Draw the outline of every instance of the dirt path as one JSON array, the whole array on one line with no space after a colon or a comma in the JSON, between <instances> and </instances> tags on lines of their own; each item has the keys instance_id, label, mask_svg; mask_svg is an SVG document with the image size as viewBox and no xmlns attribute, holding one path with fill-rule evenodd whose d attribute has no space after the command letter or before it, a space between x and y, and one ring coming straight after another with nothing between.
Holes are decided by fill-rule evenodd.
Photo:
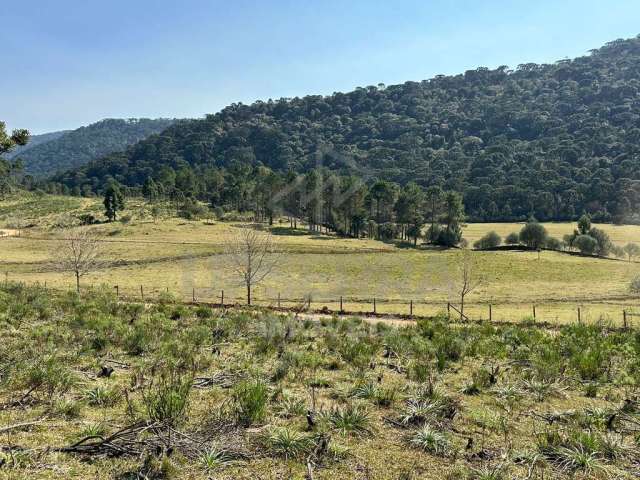
<instances>
[{"instance_id":1,"label":"dirt path","mask_svg":"<svg viewBox=\"0 0 640 480\"><path fill-rule=\"evenodd\" d=\"M13 229L0 229L0 237L19 236L19 230Z\"/></svg>"}]
</instances>

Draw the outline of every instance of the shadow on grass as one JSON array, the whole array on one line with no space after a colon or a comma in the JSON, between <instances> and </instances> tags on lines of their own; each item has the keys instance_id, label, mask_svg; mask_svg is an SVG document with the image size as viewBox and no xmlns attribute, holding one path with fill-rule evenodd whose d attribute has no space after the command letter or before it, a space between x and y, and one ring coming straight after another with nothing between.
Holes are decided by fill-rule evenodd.
<instances>
[{"instance_id":1,"label":"shadow on grass","mask_svg":"<svg viewBox=\"0 0 640 480\"><path fill-rule=\"evenodd\" d=\"M308 236L312 233L306 230L297 229L290 227L281 227L273 227L270 229L272 234L276 235L289 236Z\"/></svg>"}]
</instances>

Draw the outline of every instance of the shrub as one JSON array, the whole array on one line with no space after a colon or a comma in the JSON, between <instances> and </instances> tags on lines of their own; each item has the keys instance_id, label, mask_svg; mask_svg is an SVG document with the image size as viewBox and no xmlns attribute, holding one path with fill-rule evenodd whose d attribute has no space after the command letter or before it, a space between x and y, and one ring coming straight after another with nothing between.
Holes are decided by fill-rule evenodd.
<instances>
[{"instance_id":1,"label":"shrub","mask_svg":"<svg viewBox=\"0 0 640 480\"><path fill-rule=\"evenodd\" d=\"M62 395L68 391L77 384L77 378L60 360L55 357L50 357L33 365L26 371L25 387L34 392L43 392L50 400L55 394Z\"/></svg>"},{"instance_id":2,"label":"shrub","mask_svg":"<svg viewBox=\"0 0 640 480\"><path fill-rule=\"evenodd\" d=\"M196 220L202 218L208 214L208 208L205 206L192 199L188 198L181 205L178 210L178 216L187 220Z\"/></svg>"},{"instance_id":3,"label":"shrub","mask_svg":"<svg viewBox=\"0 0 640 480\"><path fill-rule=\"evenodd\" d=\"M425 425L417 431L411 438L411 444L429 453L437 455L447 455L450 451L450 443L447 437L442 433L428 425Z\"/></svg>"},{"instance_id":4,"label":"shrub","mask_svg":"<svg viewBox=\"0 0 640 480\"><path fill-rule=\"evenodd\" d=\"M519 234L516 232L512 232L505 237L505 244L510 245L516 245L520 243L520 241Z\"/></svg>"},{"instance_id":5,"label":"shrub","mask_svg":"<svg viewBox=\"0 0 640 480\"><path fill-rule=\"evenodd\" d=\"M151 421L163 422L173 425L178 423L183 420L185 415L192 383L192 377L188 376L181 376L173 372L159 376L161 377L153 382L146 388L142 391L143 402L147 415Z\"/></svg>"},{"instance_id":6,"label":"shrub","mask_svg":"<svg viewBox=\"0 0 640 480\"><path fill-rule=\"evenodd\" d=\"M630 284L630 291L635 294L640 294L640 275L633 278Z\"/></svg>"},{"instance_id":7,"label":"shrub","mask_svg":"<svg viewBox=\"0 0 640 480\"><path fill-rule=\"evenodd\" d=\"M501 238L495 231L491 231L486 234L481 238L474 243L474 248L479 249L488 249L498 247L502 242Z\"/></svg>"},{"instance_id":8,"label":"shrub","mask_svg":"<svg viewBox=\"0 0 640 480\"><path fill-rule=\"evenodd\" d=\"M93 406L108 407L115 405L120 399L120 392L115 389L108 389L97 385L94 389L87 391L85 395L87 399L88 404Z\"/></svg>"},{"instance_id":9,"label":"shrub","mask_svg":"<svg viewBox=\"0 0 640 480\"><path fill-rule=\"evenodd\" d=\"M266 435L265 442L270 450L275 454L283 457L287 460L293 458L299 458L308 452L313 444L313 439L302 433L287 427L272 428Z\"/></svg>"},{"instance_id":10,"label":"shrub","mask_svg":"<svg viewBox=\"0 0 640 480\"><path fill-rule=\"evenodd\" d=\"M79 402L72 400L62 398L64 399L59 399L54 403L53 408L54 412L58 415L69 418L75 418L79 417L81 408L81 404Z\"/></svg>"},{"instance_id":11,"label":"shrub","mask_svg":"<svg viewBox=\"0 0 640 480\"><path fill-rule=\"evenodd\" d=\"M577 248L581 253L588 255L593 255L596 251L598 247L598 243L596 239L589 235L578 235L573 242L573 246Z\"/></svg>"},{"instance_id":12,"label":"shrub","mask_svg":"<svg viewBox=\"0 0 640 480\"><path fill-rule=\"evenodd\" d=\"M562 245L563 245L561 241L554 237L548 237L546 241L546 245L545 245L547 249L558 251L562 249Z\"/></svg>"},{"instance_id":13,"label":"shrub","mask_svg":"<svg viewBox=\"0 0 640 480\"><path fill-rule=\"evenodd\" d=\"M352 434L356 436L367 436L372 434L371 421L368 411L363 406L351 404L346 405L348 406L342 408L336 407L324 415L329 426L344 435Z\"/></svg>"},{"instance_id":14,"label":"shrub","mask_svg":"<svg viewBox=\"0 0 640 480\"><path fill-rule=\"evenodd\" d=\"M520 241L530 248L534 249L538 249L545 245L548 234L543 225L535 221L531 221L523 227L519 235Z\"/></svg>"},{"instance_id":15,"label":"shrub","mask_svg":"<svg viewBox=\"0 0 640 480\"><path fill-rule=\"evenodd\" d=\"M234 462L234 457L224 450L216 447L212 447L200 454L199 462L206 471L210 472L231 464Z\"/></svg>"},{"instance_id":16,"label":"shrub","mask_svg":"<svg viewBox=\"0 0 640 480\"><path fill-rule=\"evenodd\" d=\"M234 407L238 422L243 425L248 426L263 421L266 417L267 413L268 395L268 389L266 384L259 380L249 380L240 383L235 387L233 393Z\"/></svg>"},{"instance_id":17,"label":"shrub","mask_svg":"<svg viewBox=\"0 0 640 480\"><path fill-rule=\"evenodd\" d=\"M600 229L593 227L589 230L589 236L595 239L597 244L596 249L596 253L601 256L607 256L611 252L613 245L607 233Z\"/></svg>"}]
</instances>

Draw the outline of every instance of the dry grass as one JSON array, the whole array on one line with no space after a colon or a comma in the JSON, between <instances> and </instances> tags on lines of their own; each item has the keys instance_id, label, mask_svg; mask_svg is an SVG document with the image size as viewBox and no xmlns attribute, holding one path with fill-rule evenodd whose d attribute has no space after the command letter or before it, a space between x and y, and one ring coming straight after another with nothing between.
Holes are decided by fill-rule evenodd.
<instances>
[{"instance_id":1,"label":"dry grass","mask_svg":"<svg viewBox=\"0 0 640 480\"><path fill-rule=\"evenodd\" d=\"M286 252L273 274L254 293L259 304L274 304L279 293L285 305L297 304L310 297L314 305L337 309L342 295L345 309L365 312L373 310L373 298L377 299L377 311L384 313L408 313L410 300L414 302L414 314L432 314L445 308L447 302L457 303L457 267L459 251L417 250L365 239L343 239L309 234L302 230L290 232L284 223L275 227L277 249ZM636 300L627 293L630 280L640 273L640 263L580 257L554 252L533 253L532 252L473 252L478 274L484 278L484 285L469 297L468 313L474 318L488 318L488 304L493 304L493 318L513 320L531 316L535 303L537 316L541 320L564 322L576 320L579 307L583 321L594 321L603 317L617 322L621 321L623 309L632 309ZM85 284L119 285L121 293L139 295L140 284L148 294L167 290L183 298L191 298L195 287L198 300L216 301L223 289L227 301L242 301L243 289L226 268L221 254L223 246L240 224L167 218L154 222L149 217L148 206L130 201L129 222L91 226L107 240L106 252L112 266L87 277ZM0 238L0 267L13 279L66 288L72 284L72 277L55 271L50 263L66 231L50 227L69 215L65 212L53 214L41 206L27 219L38 226L21 231L22 237ZM465 227L465 238L472 242L488 231L495 230L503 236L520 228L519 224L470 224ZM613 240L621 244L640 239L640 226L600 226L609 232ZM99 212L98 200L57 198L53 203L66 204L75 216L81 211ZM546 226L552 235L559 237L572 231L574 224L553 223ZM0 211L24 212L35 200L0 207Z\"/></svg>"}]
</instances>

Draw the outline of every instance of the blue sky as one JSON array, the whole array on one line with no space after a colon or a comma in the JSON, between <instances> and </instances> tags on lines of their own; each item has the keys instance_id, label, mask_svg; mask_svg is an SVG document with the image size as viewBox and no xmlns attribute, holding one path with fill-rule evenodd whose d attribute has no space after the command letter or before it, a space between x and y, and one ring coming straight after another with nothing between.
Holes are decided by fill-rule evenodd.
<instances>
[{"instance_id":1,"label":"blue sky","mask_svg":"<svg viewBox=\"0 0 640 480\"><path fill-rule=\"evenodd\" d=\"M439 74L453 74L481 66L517 65L528 62L547 62L582 55L608 41L640 34L640 0L438 1L431 0L347 1L143 0L23 0L19 2L0 0L0 40L3 64L0 73L0 118L11 128L25 127L36 133L77 127L108 117L200 117L233 102L348 91L358 86L399 83L429 78Z\"/></svg>"}]
</instances>

